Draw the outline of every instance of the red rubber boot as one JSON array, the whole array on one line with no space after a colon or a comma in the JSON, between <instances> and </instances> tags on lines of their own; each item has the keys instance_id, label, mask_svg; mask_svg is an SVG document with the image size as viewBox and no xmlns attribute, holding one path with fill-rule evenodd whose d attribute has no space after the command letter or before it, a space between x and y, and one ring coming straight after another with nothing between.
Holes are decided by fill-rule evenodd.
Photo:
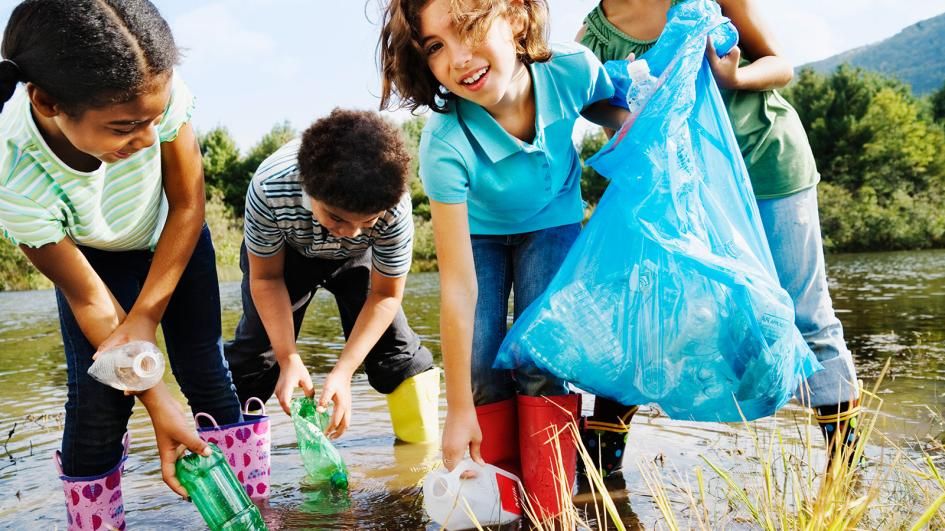
<instances>
[{"instance_id":1,"label":"red rubber boot","mask_svg":"<svg viewBox=\"0 0 945 531\"><path fill-rule=\"evenodd\" d=\"M499 467L517 476L521 476L521 467L519 455L519 435L517 406L514 398L476 407L477 416L483 438L480 447L480 454L484 461Z\"/></svg>"},{"instance_id":2,"label":"red rubber boot","mask_svg":"<svg viewBox=\"0 0 945 531\"><path fill-rule=\"evenodd\" d=\"M518 396L519 430L519 444L522 467L522 479L532 510L541 521L558 516L570 501L576 473L577 453L575 439L576 430L568 427L569 422L575 426L581 410L581 394L538 397Z\"/></svg>"}]
</instances>

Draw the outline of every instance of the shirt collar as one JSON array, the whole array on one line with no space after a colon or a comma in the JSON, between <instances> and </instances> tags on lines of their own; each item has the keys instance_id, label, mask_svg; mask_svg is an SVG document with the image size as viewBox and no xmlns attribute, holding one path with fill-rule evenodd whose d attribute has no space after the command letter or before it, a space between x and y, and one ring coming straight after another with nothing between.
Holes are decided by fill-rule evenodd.
<instances>
[{"instance_id":1,"label":"shirt collar","mask_svg":"<svg viewBox=\"0 0 945 531\"><path fill-rule=\"evenodd\" d=\"M461 120L491 161L495 163L519 152L527 150L530 145L510 135L482 106L460 98L457 102L457 112ZM550 125L567 116L561 101L554 78L546 63L533 63L528 66L531 74L536 110L536 136L532 146L540 146L544 144L544 130Z\"/></svg>"}]
</instances>

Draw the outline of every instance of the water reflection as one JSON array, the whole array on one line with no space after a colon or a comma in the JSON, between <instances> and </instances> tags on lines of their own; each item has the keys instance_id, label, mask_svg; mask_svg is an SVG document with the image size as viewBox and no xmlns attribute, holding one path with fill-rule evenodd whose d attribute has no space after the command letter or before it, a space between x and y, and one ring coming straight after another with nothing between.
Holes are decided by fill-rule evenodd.
<instances>
[{"instance_id":1,"label":"water reflection","mask_svg":"<svg viewBox=\"0 0 945 531\"><path fill-rule=\"evenodd\" d=\"M886 359L893 358L892 370L878 391L886 401L879 427L892 441L919 452L945 431L940 422L945 400L945 340L945 251L828 256L832 294L865 387L872 387ZM50 458L61 439L66 374L53 294L48 292L0 293L0 444L0 520L11 528L53 528L62 525L62 493ZM354 413L352 428L337 442L350 470L351 495L338 499L301 488L305 473L295 443L294 428L273 399L268 405L272 420L272 498L262 511L273 529L422 529L431 527L423 512L419 485L426 472L438 463L438 449L429 446L395 444L384 398L372 390L362 374L353 381ZM621 517L629 529L653 528L662 518L640 475L638 463L654 466L669 481L693 481L692 472L708 455L725 469L742 474L748 487L757 479L758 463L746 457L753 446L752 429L763 436L780 433L787 444L800 444L808 437L819 445L820 439L806 411L791 405L777 416L745 426L670 421L646 409L634 418L624 476L610 486ZM129 527L200 529L203 523L193 506L176 498L162 483L151 427L140 406L131 419L132 449L123 480ZM322 293L312 303L299 346L317 384L331 368L345 341L333 299ZM404 308L414 327L439 360L437 280L436 275L412 275ZM240 307L237 285L223 285L224 331L233 332ZM724 501L726 487L716 478L706 477L707 492ZM883 456L880 439L868 451L874 456ZM576 498L579 505L592 501L586 491ZM815 450L813 467L823 458Z\"/></svg>"}]
</instances>

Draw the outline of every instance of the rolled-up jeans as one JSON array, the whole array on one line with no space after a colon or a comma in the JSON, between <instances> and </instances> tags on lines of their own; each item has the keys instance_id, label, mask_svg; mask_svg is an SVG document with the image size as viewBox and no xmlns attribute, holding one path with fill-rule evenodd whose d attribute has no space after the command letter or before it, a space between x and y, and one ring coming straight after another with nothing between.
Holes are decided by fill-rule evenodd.
<instances>
[{"instance_id":1,"label":"rolled-up jeans","mask_svg":"<svg viewBox=\"0 0 945 531\"><path fill-rule=\"evenodd\" d=\"M220 298L214 251L209 230L204 225L192 255L169 301L161 323L171 369L193 412L209 412L221 425L239 422L241 418L240 406L222 350ZM62 462L64 475L75 477L93 476L109 471L123 456L122 440L136 399L95 380L87 372L96 351L83 334L62 292L57 289L56 294L68 373L65 425L62 444ZM80 250L125 311L129 312L140 293L155 254L149 251L104 251L79 246Z\"/></svg>"},{"instance_id":2,"label":"rolled-up jeans","mask_svg":"<svg viewBox=\"0 0 945 531\"><path fill-rule=\"evenodd\" d=\"M507 332L509 294L514 291L514 320L518 318L527 307L543 293L558 270L580 231L580 225L575 223L522 234L506 235L472 235L471 240L478 287L478 298L476 303L471 362L471 372L474 403L479 406L514 397L517 393L529 396L551 396L568 394L568 384L533 365L526 365L514 370L493 369L498 350Z\"/></svg>"},{"instance_id":3,"label":"rolled-up jeans","mask_svg":"<svg viewBox=\"0 0 945 531\"><path fill-rule=\"evenodd\" d=\"M818 208L816 186L782 198L757 201L765 231L781 285L795 302L795 324L824 368L810 376L796 395L808 407L834 405L857 398L859 394L856 373L851 354L845 343L842 326L834 311L828 289Z\"/></svg>"}]
</instances>

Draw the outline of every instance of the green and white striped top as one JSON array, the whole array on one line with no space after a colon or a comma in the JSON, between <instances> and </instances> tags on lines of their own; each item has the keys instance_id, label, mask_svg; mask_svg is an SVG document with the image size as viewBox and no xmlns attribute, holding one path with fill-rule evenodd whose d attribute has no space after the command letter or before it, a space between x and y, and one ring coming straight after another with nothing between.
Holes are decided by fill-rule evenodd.
<instances>
[{"instance_id":1,"label":"green and white striped top","mask_svg":"<svg viewBox=\"0 0 945 531\"><path fill-rule=\"evenodd\" d=\"M68 235L77 244L103 250L118 251L154 249L167 217L167 203L163 187L160 143L176 140L181 127L189 121L194 107L194 96L175 73L168 106L157 128L160 141L124 160L109 164L104 163L93 172L80 172L69 167L57 157L46 143L33 120L26 91L21 87L0 114L0 230L16 244L37 247L58 242Z\"/></svg>"}]
</instances>

